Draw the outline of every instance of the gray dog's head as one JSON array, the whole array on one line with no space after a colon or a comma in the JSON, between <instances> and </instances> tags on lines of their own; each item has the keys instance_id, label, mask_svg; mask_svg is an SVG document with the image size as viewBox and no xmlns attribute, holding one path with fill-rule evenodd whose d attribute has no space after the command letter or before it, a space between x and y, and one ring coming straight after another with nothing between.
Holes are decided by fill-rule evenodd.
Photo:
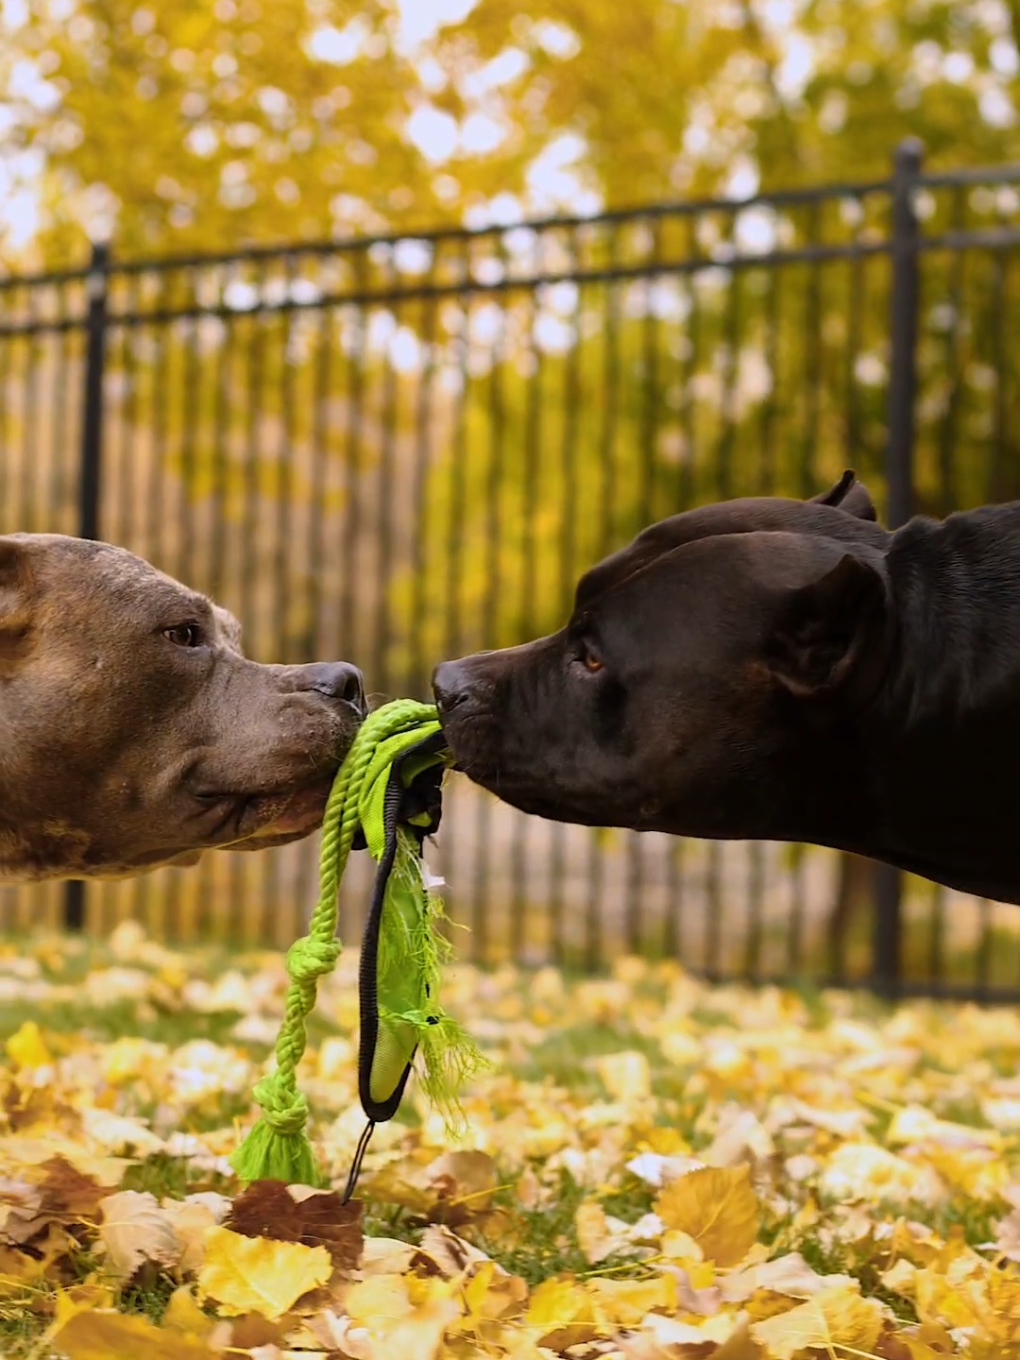
<instances>
[{"instance_id":1,"label":"gray dog's head","mask_svg":"<svg viewBox=\"0 0 1020 1360\"><path fill-rule=\"evenodd\" d=\"M303 837L319 825L333 774L352 741L365 709L360 671L346 663L285 666L255 664L242 656L238 623L226 611L120 548L53 535L0 536L0 877L120 876L170 863L193 863L205 848L256 849Z\"/></svg>"}]
</instances>

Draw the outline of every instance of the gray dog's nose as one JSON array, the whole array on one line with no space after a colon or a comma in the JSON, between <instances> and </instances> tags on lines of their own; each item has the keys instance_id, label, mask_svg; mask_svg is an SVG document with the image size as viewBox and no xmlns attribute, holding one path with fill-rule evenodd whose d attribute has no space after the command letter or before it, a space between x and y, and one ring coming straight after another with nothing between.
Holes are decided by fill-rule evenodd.
<instances>
[{"instance_id":1,"label":"gray dog's nose","mask_svg":"<svg viewBox=\"0 0 1020 1360\"><path fill-rule=\"evenodd\" d=\"M447 714L470 697L470 685L465 667L456 661L448 661L440 664L433 673L432 686L437 705L441 713Z\"/></svg>"},{"instance_id":2,"label":"gray dog's nose","mask_svg":"<svg viewBox=\"0 0 1020 1360\"><path fill-rule=\"evenodd\" d=\"M325 663L313 663L306 667L309 683L308 687L328 697L345 701L363 715L366 709L363 674L358 667L346 662Z\"/></svg>"}]
</instances>

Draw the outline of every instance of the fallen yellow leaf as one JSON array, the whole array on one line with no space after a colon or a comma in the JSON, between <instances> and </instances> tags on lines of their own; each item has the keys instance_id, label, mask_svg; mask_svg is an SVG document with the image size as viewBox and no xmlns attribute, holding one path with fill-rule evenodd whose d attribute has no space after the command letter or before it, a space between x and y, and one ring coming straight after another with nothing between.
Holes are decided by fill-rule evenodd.
<instances>
[{"instance_id":1,"label":"fallen yellow leaf","mask_svg":"<svg viewBox=\"0 0 1020 1360\"><path fill-rule=\"evenodd\" d=\"M108 1312L86 1311L77 1313L63 1326L53 1339L52 1347L70 1360L148 1360L209 1360L215 1353L206 1344L175 1331L161 1329L141 1317Z\"/></svg>"},{"instance_id":2,"label":"fallen yellow leaf","mask_svg":"<svg viewBox=\"0 0 1020 1360\"><path fill-rule=\"evenodd\" d=\"M247 1237L216 1225L206 1231L206 1259L199 1274L198 1285L202 1296L217 1300L224 1316L237 1316L253 1310L271 1319L281 1316L305 1293L326 1283L332 1272L332 1263L325 1247L309 1247L302 1244Z\"/></svg>"},{"instance_id":3,"label":"fallen yellow leaf","mask_svg":"<svg viewBox=\"0 0 1020 1360\"><path fill-rule=\"evenodd\" d=\"M185 1285L177 1288L171 1296L162 1319L163 1328L171 1328L193 1339L206 1340L217 1324L199 1305L190 1286Z\"/></svg>"},{"instance_id":4,"label":"fallen yellow leaf","mask_svg":"<svg viewBox=\"0 0 1020 1360\"><path fill-rule=\"evenodd\" d=\"M35 1068L51 1064L53 1059L44 1041L38 1024L33 1020L26 1020L6 1042L6 1052L18 1068Z\"/></svg>"},{"instance_id":5,"label":"fallen yellow leaf","mask_svg":"<svg viewBox=\"0 0 1020 1360\"><path fill-rule=\"evenodd\" d=\"M759 1210L746 1164L736 1168L705 1168L689 1172L666 1186L655 1201L655 1209L666 1228L685 1232L698 1244L704 1257L720 1266L733 1266L742 1261L756 1241L759 1225Z\"/></svg>"},{"instance_id":6,"label":"fallen yellow leaf","mask_svg":"<svg viewBox=\"0 0 1020 1360\"><path fill-rule=\"evenodd\" d=\"M677 1281L670 1276L660 1275L650 1279L638 1280L618 1280L597 1278L590 1281L588 1288L595 1302L598 1313L603 1320L626 1327L636 1327L648 1313L655 1311L674 1311L677 1300Z\"/></svg>"},{"instance_id":7,"label":"fallen yellow leaf","mask_svg":"<svg viewBox=\"0 0 1020 1360\"><path fill-rule=\"evenodd\" d=\"M344 1301L345 1310L354 1325L370 1325L386 1319L395 1320L409 1315L413 1309L404 1277L397 1275L379 1275L354 1285L347 1291Z\"/></svg>"},{"instance_id":8,"label":"fallen yellow leaf","mask_svg":"<svg viewBox=\"0 0 1020 1360\"><path fill-rule=\"evenodd\" d=\"M855 1281L855 1287L844 1286L822 1291L806 1302L780 1314L754 1324L751 1328L752 1337L766 1347L770 1360L793 1360L815 1349L832 1356L837 1346L863 1355L871 1352L882 1328L886 1312L876 1300L861 1298Z\"/></svg>"},{"instance_id":9,"label":"fallen yellow leaf","mask_svg":"<svg viewBox=\"0 0 1020 1360\"><path fill-rule=\"evenodd\" d=\"M552 1350L562 1350L592 1339L596 1333L596 1313L592 1296L574 1278L564 1277L543 1281L532 1292L525 1318L525 1325L537 1329L536 1344Z\"/></svg>"},{"instance_id":10,"label":"fallen yellow leaf","mask_svg":"<svg viewBox=\"0 0 1020 1360\"><path fill-rule=\"evenodd\" d=\"M636 1051L627 1051L605 1055L595 1060L595 1070L612 1098L619 1101L640 1101L651 1095L651 1074L648 1059L643 1053Z\"/></svg>"},{"instance_id":11,"label":"fallen yellow leaf","mask_svg":"<svg viewBox=\"0 0 1020 1360\"><path fill-rule=\"evenodd\" d=\"M519 1316L528 1294L527 1286L524 1280L510 1274L493 1261L487 1261L479 1265L464 1287L463 1294L470 1321L474 1323L482 1321Z\"/></svg>"}]
</instances>

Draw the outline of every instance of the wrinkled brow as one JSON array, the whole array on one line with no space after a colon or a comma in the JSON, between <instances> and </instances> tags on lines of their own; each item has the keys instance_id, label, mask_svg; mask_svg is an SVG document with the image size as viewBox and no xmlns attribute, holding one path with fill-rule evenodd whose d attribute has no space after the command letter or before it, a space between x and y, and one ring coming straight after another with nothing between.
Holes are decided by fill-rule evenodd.
<instances>
[{"instance_id":1,"label":"wrinkled brow","mask_svg":"<svg viewBox=\"0 0 1020 1360\"><path fill-rule=\"evenodd\" d=\"M212 612L218 626L218 631L225 642L236 651L240 652L242 632L241 626L237 619L227 609L213 603Z\"/></svg>"},{"instance_id":2,"label":"wrinkled brow","mask_svg":"<svg viewBox=\"0 0 1020 1360\"><path fill-rule=\"evenodd\" d=\"M834 506L776 498L746 498L698 508L675 515L648 527L629 544L590 569L579 581L575 596L575 612L590 607L594 600L673 550L708 537L765 531L805 533L882 547L889 538L889 532L873 522L858 518Z\"/></svg>"}]
</instances>

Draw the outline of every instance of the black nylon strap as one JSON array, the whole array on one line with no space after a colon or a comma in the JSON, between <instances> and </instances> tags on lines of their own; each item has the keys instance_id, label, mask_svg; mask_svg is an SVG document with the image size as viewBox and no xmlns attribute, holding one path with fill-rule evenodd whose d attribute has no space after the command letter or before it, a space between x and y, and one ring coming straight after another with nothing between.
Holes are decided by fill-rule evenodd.
<instances>
[{"instance_id":1,"label":"black nylon strap","mask_svg":"<svg viewBox=\"0 0 1020 1360\"><path fill-rule=\"evenodd\" d=\"M359 996L360 1030L358 1078L360 1102L371 1124L386 1122L396 1113L412 1068L413 1054L392 1094L384 1101L373 1100L371 1093L371 1073L379 1026L377 964L379 938L387 884L395 863L398 827L403 826L414 835L420 848L425 836L438 827L441 814L441 796L439 785L443 772L441 766L435 766L421 772L410 787L405 787L401 773L405 761L415 756L440 753L446 746L445 734L438 730L404 751L392 764L384 800L384 851L378 865L362 942L359 966ZM408 822L407 818L427 811L430 820L428 827Z\"/></svg>"}]
</instances>

